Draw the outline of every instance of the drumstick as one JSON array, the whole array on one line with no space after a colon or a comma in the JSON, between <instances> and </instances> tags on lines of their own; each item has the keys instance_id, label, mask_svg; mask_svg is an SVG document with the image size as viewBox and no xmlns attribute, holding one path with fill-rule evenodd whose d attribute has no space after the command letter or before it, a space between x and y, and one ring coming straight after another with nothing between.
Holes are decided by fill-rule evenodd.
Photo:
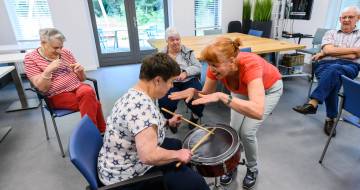
<instances>
[{"instance_id":1,"label":"drumstick","mask_svg":"<svg viewBox=\"0 0 360 190\"><path fill-rule=\"evenodd\" d=\"M215 134L204 127L195 123L191 122L191 121L186 119L186 118L181 117L181 119L196 127L200 128L208 132L208 133ZM160 109L172 115L174 115L176 114L170 111L165 108L162 108Z\"/></svg>"},{"instance_id":2,"label":"drumstick","mask_svg":"<svg viewBox=\"0 0 360 190\"><path fill-rule=\"evenodd\" d=\"M214 128L205 135L192 147L191 152L192 153L193 153L197 150L195 149L198 149L200 145L204 143L209 137L212 133L213 134L216 128ZM181 162L178 162L176 165L176 167L179 167L181 164Z\"/></svg>"}]
</instances>

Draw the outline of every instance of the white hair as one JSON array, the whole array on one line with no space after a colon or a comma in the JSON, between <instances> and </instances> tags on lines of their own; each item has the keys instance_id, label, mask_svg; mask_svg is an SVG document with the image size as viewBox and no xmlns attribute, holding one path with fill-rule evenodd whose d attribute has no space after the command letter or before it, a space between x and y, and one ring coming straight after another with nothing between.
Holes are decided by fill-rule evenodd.
<instances>
[{"instance_id":1,"label":"white hair","mask_svg":"<svg viewBox=\"0 0 360 190\"><path fill-rule=\"evenodd\" d=\"M355 11L357 15L360 15L360 9L356 6L350 6L345 8L341 11L340 15L341 15L346 12L351 11Z\"/></svg>"},{"instance_id":2,"label":"white hair","mask_svg":"<svg viewBox=\"0 0 360 190\"><path fill-rule=\"evenodd\" d=\"M165 38L167 41L169 37L180 37L179 31L178 33L175 28L171 27L170 27L166 29L165 34Z\"/></svg>"},{"instance_id":3,"label":"white hair","mask_svg":"<svg viewBox=\"0 0 360 190\"><path fill-rule=\"evenodd\" d=\"M67 39L65 37L58 29L54 28L44 28L39 30L40 41L43 42L48 42L54 39L61 40L59 41L63 42Z\"/></svg>"}]
</instances>

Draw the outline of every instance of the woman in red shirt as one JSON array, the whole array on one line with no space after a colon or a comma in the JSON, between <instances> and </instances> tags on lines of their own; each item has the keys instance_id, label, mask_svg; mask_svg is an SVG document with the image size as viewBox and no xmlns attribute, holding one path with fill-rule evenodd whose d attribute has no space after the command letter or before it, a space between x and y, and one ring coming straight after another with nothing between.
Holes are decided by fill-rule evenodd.
<instances>
[{"instance_id":1,"label":"woman in red shirt","mask_svg":"<svg viewBox=\"0 0 360 190\"><path fill-rule=\"evenodd\" d=\"M237 130L243 144L246 158L247 172L243 182L243 187L248 188L252 188L255 184L258 173L257 162L258 153L257 152L258 147L256 136L257 129L261 126L263 122L276 106L282 94L283 84L278 69L256 54L245 52L240 52L239 49L241 42L239 38L233 40L221 37L217 39L203 50L200 58L208 63L207 77L202 92L192 88L169 95L170 99L178 99L185 98L187 102L194 98L193 104L195 105L221 101L226 105L231 108L231 117L230 126ZM217 80L220 80L231 93L216 92L216 88ZM219 181L223 184L231 184L233 171L221 177Z\"/></svg>"}]
</instances>

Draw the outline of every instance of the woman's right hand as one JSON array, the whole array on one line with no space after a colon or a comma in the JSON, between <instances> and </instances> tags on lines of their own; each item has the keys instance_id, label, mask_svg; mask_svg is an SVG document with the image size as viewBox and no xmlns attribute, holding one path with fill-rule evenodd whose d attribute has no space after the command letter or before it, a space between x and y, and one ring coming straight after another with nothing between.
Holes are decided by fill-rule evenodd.
<instances>
[{"instance_id":1,"label":"woman's right hand","mask_svg":"<svg viewBox=\"0 0 360 190\"><path fill-rule=\"evenodd\" d=\"M58 69L61 64L61 60L59 59L57 59L53 61L46 67L45 71L49 73L51 73L57 69Z\"/></svg>"},{"instance_id":2,"label":"woman's right hand","mask_svg":"<svg viewBox=\"0 0 360 190\"><path fill-rule=\"evenodd\" d=\"M186 101L187 103L191 101L198 93L198 91L194 88L189 88L187 89L182 91L176 92L171 93L168 97L169 99L174 100L185 99L185 103Z\"/></svg>"},{"instance_id":3,"label":"woman's right hand","mask_svg":"<svg viewBox=\"0 0 360 190\"><path fill-rule=\"evenodd\" d=\"M187 149L181 149L177 151L178 155L178 160L182 163L186 164L187 163L191 160L191 156L192 156L191 150Z\"/></svg>"}]
</instances>

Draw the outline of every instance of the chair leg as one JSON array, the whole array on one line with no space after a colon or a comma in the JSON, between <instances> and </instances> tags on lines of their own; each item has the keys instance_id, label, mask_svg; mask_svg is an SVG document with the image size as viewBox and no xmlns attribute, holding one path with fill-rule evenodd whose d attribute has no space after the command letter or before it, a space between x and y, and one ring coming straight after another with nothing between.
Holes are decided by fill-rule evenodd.
<instances>
[{"instance_id":1,"label":"chair leg","mask_svg":"<svg viewBox=\"0 0 360 190\"><path fill-rule=\"evenodd\" d=\"M42 100L40 100L40 105L42 116L43 121L46 135L46 139L49 140L48 130L45 116L43 104Z\"/></svg>"},{"instance_id":2,"label":"chair leg","mask_svg":"<svg viewBox=\"0 0 360 190\"><path fill-rule=\"evenodd\" d=\"M312 86L314 82L314 78L312 78L310 84L308 92L308 98L310 98L311 90L312 90Z\"/></svg>"},{"instance_id":3,"label":"chair leg","mask_svg":"<svg viewBox=\"0 0 360 190\"><path fill-rule=\"evenodd\" d=\"M319 162L321 165L323 160L329 145L332 138L332 136L335 130L340 119L341 113L342 112L340 112L337 117L334 125L332 128L331 133L330 131L329 137L325 146L322 153L321 157L319 161Z\"/></svg>"},{"instance_id":4,"label":"chair leg","mask_svg":"<svg viewBox=\"0 0 360 190\"><path fill-rule=\"evenodd\" d=\"M61 151L62 157L65 157L64 150L63 152L63 147L61 141L57 128L57 127L54 116L51 116L55 132L57 137L57 142L58 140L59 147Z\"/></svg>"}]
</instances>

